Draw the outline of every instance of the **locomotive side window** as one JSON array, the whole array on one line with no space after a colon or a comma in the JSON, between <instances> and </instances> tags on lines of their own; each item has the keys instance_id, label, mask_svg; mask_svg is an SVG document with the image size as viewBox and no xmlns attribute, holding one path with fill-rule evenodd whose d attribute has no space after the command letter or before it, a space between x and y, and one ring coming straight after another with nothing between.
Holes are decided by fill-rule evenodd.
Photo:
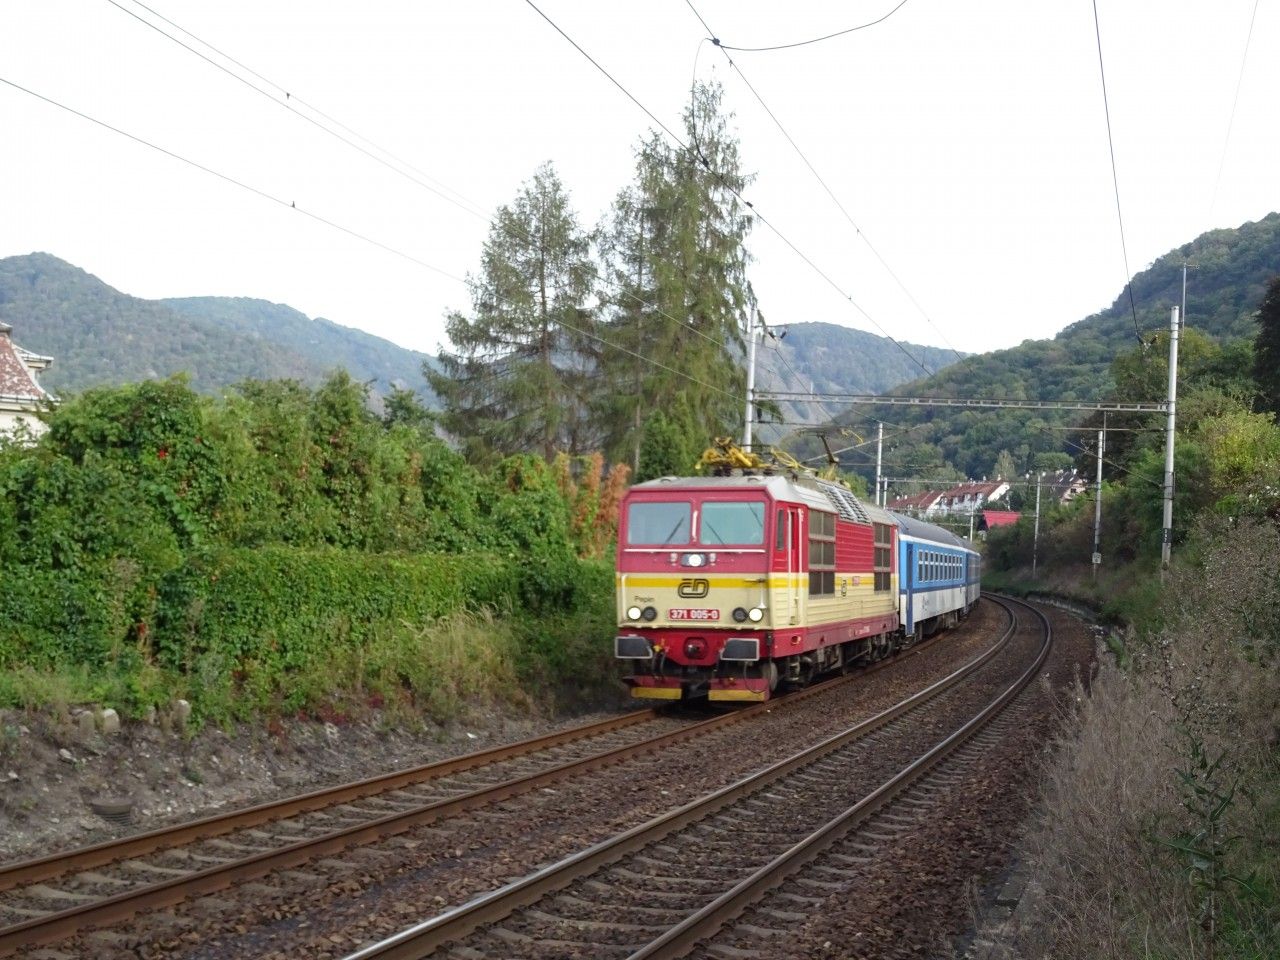
<instances>
[{"instance_id":1,"label":"locomotive side window","mask_svg":"<svg viewBox=\"0 0 1280 960\"><path fill-rule=\"evenodd\" d=\"M786 549L788 542L787 535L788 531L786 510L778 509L776 517L776 536L775 549L780 552Z\"/></svg>"},{"instance_id":2,"label":"locomotive side window","mask_svg":"<svg viewBox=\"0 0 1280 960\"><path fill-rule=\"evenodd\" d=\"M765 503L739 502L706 502L701 505L698 539L701 544L710 546L725 545L764 545Z\"/></svg>"},{"instance_id":3,"label":"locomotive side window","mask_svg":"<svg viewBox=\"0 0 1280 960\"><path fill-rule=\"evenodd\" d=\"M873 561L874 579L874 588L876 592L888 591L891 586L891 526L877 523L874 527L874 557Z\"/></svg>"},{"instance_id":4,"label":"locomotive side window","mask_svg":"<svg viewBox=\"0 0 1280 960\"><path fill-rule=\"evenodd\" d=\"M808 554L810 574L810 596L835 595L835 541L836 519L834 514L811 510Z\"/></svg>"},{"instance_id":5,"label":"locomotive side window","mask_svg":"<svg viewBox=\"0 0 1280 960\"><path fill-rule=\"evenodd\" d=\"M627 544L638 546L653 546L681 545L689 543L692 509L691 504L686 502L634 502L628 507L627 522Z\"/></svg>"}]
</instances>

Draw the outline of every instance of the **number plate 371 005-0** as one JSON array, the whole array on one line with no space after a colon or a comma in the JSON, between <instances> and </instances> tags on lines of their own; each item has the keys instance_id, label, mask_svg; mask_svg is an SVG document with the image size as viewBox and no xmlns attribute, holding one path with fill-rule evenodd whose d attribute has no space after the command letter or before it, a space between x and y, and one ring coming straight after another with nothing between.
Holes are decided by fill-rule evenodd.
<instances>
[{"instance_id":1,"label":"number plate 371 005-0","mask_svg":"<svg viewBox=\"0 0 1280 960\"><path fill-rule=\"evenodd\" d=\"M674 621L697 621L701 622L716 621L720 620L720 610L709 608L673 608L668 610L668 619Z\"/></svg>"}]
</instances>

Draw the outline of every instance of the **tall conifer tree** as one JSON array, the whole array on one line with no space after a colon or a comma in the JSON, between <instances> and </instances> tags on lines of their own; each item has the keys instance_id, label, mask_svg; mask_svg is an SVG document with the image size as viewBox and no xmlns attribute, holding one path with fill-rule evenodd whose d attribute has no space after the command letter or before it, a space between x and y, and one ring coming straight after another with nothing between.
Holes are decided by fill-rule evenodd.
<instances>
[{"instance_id":1,"label":"tall conifer tree","mask_svg":"<svg viewBox=\"0 0 1280 960\"><path fill-rule=\"evenodd\" d=\"M451 313L446 330L457 352L441 351L441 371L425 370L428 380L444 404L443 426L461 442L469 457L476 461L522 452L537 452L550 461L560 449L575 455L597 447L599 438L590 415L591 391L597 382L595 341L587 334L595 321L588 305L596 275L587 234L580 228L558 175L549 162L538 169L510 206L499 208L483 250L480 274L467 277L473 305L472 314Z\"/></svg>"},{"instance_id":2,"label":"tall conifer tree","mask_svg":"<svg viewBox=\"0 0 1280 960\"><path fill-rule=\"evenodd\" d=\"M639 144L634 184L620 194L602 234L601 248L610 289L602 299L609 307L608 339L627 350L604 349L604 367L615 390L602 417L609 427L608 450L613 457L631 460L638 470L647 414L660 404L668 422L687 438L686 456L691 460L717 434L736 433L745 381L741 360L750 289L746 279L747 253L744 243L753 222L738 195L752 179L742 171L737 142L729 130L719 85L698 85L683 118L688 150L671 145L655 132ZM656 359L687 374L688 378L639 360L626 350Z\"/></svg>"}]
</instances>

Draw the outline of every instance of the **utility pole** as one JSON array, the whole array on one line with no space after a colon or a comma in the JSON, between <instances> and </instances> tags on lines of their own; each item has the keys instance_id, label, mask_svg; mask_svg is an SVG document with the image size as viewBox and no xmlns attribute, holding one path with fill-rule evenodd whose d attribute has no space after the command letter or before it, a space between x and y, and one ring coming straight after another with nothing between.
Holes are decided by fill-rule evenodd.
<instances>
[{"instance_id":1,"label":"utility pole","mask_svg":"<svg viewBox=\"0 0 1280 960\"><path fill-rule=\"evenodd\" d=\"M753 437L753 423L755 415L754 395L757 342L758 334L756 318L756 306L753 299L751 307L751 316L748 335L748 358L743 448L747 451L751 450Z\"/></svg>"},{"instance_id":2,"label":"utility pole","mask_svg":"<svg viewBox=\"0 0 1280 960\"><path fill-rule=\"evenodd\" d=\"M1184 324L1187 313L1186 306L1187 280L1187 263L1184 261L1182 272L1181 309L1179 324L1180 328Z\"/></svg>"},{"instance_id":3,"label":"utility pole","mask_svg":"<svg viewBox=\"0 0 1280 960\"><path fill-rule=\"evenodd\" d=\"M881 491L881 486L883 477L882 470L883 422L878 422L876 457L876 496L875 501L877 506L885 506Z\"/></svg>"},{"instance_id":4,"label":"utility pole","mask_svg":"<svg viewBox=\"0 0 1280 960\"><path fill-rule=\"evenodd\" d=\"M1105 448L1106 419L1107 415L1104 410L1102 427L1098 433L1096 494L1095 499L1095 514L1093 548L1091 561L1093 577L1096 580L1099 567L1102 561L1100 549L1100 541L1102 478L1103 460Z\"/></svg>"},{"instance_id":5,"label":"utility pole","mask_svg":"<svg viewBox=\"0 0 1280 960\"><path fill-rule=\"evenodd\" d=\"M1163 494L1163 511L1161 559L1162 581L1169 567L1172 536L1172 520L1174 485L1174 466L1178 347L1180 327L1179 320L1179 307L1171 308L1166 440Z\"/></svg>"},{"instance_id":6,"label":"utility pole","mask_svg":"<svg viewBox=\"0 0 1280 960\"><path fill-rule=\"evenodd\" d=\"M1033 537L1033 564L1032 575L1034 580L1036 575L1038 560L1038 534L1040 522L1041 488L1042 472L1037 472L1036 495L1036 504Z\"/></svg>"}]
</instances>

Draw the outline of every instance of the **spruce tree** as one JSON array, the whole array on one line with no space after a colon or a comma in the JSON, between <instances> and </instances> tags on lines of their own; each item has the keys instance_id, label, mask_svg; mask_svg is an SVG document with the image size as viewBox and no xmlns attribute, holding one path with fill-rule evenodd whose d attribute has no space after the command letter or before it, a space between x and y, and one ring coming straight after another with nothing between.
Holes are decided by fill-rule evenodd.
<instances>
[{"instance_id":1,"label":"spruce tree","mask_svg":"<svg viewBox=\"0 0 1280 960\"><path fill-rule=\"evenodd\" d=\"M596 276L587 234L579 227L560 178L549 163L539 168L511 205L499 208L483 250L480 274L467 276L473 305L472 314L451 313L446 331L457 352L440 351L441 371L423 370L443 404L442 426L458 439L471 460L482 461L517 453L535 452L550 461L560 449L574 455L597 447L599 439L590 414L597 377L596 341L591 336L595 319L587 305Z\"/></svg>"},{"instance_id":2,"label":"spruce tree","mask_svg":"<svg viewBox=\"0 0 1280 960\"><path fill-rule=\"evenodd\" d=\"M716 434L737 434L744 390L743 341L750 290L746 278L747 254L744 243L753 221L739 197L752 178L742 171L737 140L730 132L719 86L698 85L684 114L686 149L673 145L654 131L638 146L635 183L621 193L602 232L601 251L610 288L602 299L608 307L607 337L617 349L604 348L604 369L615 390L601 415L608 428L607 449L612 457L631 460L639 472L648 416L660 404L669 421L690 431L689 445L701 451ZM639 360L635 355L656 359L680 373Z\"/></svg>"}]
</instances>

